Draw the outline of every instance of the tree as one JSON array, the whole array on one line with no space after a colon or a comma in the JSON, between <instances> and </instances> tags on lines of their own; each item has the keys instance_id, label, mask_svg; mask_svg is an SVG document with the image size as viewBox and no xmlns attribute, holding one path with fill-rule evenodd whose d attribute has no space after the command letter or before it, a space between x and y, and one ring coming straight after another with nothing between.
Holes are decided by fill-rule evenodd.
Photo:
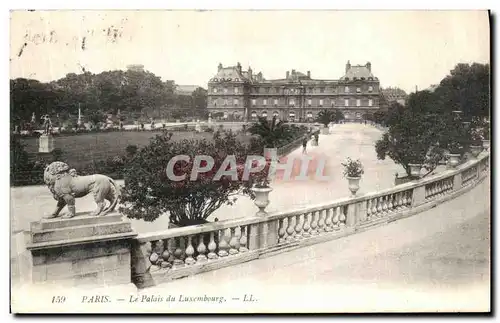
<instances>
[{"instance_id":1,"label":"tree","mask_svg":"<svg viewBox=\"0 0 500 323\"><path fill-rule=\"evenodd\" d=\"M344 119L344 117L343 113L336 109L324 109L319 112L317 116L316 121L326 126L332 122L337 122L343 119Z\"/></svg>"},{"instance_id":2,"label":"tree","mask_svg":"<svg viewBox=\"0 0 500 323\"><path fill-rule=\"evenodd\" d=\"M232 132L227 132L223 136L216 132L212 142L205 139L199 140L186 140L175 142L171 140L171 134L164 133L155 137L149 145L138 151L134 157L125 168L125 186L122 191L122 201L126 206L120 210L130 218L141 219L148 221L153 221L166 212L170 212L170 222L180 226L194 225L206 222L207 217L224 204L231 205L236 200L236 196L243 194L255 198L251 189L254 183L262 180L268 174L265 172L255 173L250 176L248 181L242 180L243 166L248 155L256 154L249 147L240 143ZM193 162L196 155L212 156L215 164L210 171L201 174L194 180L189 180L193 169ZM172 172L177 176L186 174L185 180L173 181L167 176L166 167L171 159L182 154L190 157L189 161L176 161ZM217 171L224 165L225 170L237 168L237 178L233 180L227 174L219 179L216 178ZM228 155L235 156L233 165L223 164ZM202 167L207 165L202 163Z\"/></svg>"},{"instance_id":3,"label":"tree","mask_svg":"<svg viewBox=\"0 0 500 323\"><path fill-rule=\"evenodd\" d=\"M441 138L442 126L439 119L432 115L417 114L407 109L401 111L397 118L394 118L387 131L380 140L376 141L375 148L378 159L384 160L386 156L390 157L392 160L403 167L408 175L411 176L409 164L421 164L429 171L426 175L432 172L436 168L444 153L439 144L439 139Z\"/></svg>"},{"instance_id":4,"label":"tree","mask_svg":"<svg viewBox=\"0 0 500 323\"><path fill-rule=\"evenodd\" d=\"M470 120L474 117L488 117L490 113L490 64L485 64L473 63L472 65L466 64L457 64L454 69L450 71L450 75L446 76L440 83L435 92L437 99L437 106L442 113L449 113L455 110L459 110L463 111L463 119Z\"/></svg>"},{"instance_id":5,"label":"tree","mask_svg":"<svg viewBox=\"0 0 500 323\"><path fill-rule=\"evenodd\" d=\"M290 131L290 127L282 120L278 121L277 117L275 115L270 121L263 117L259 117L257 122L252 124L248 129L248 132L253 135L257 135L260 136L265 147L270 148L277 148L279 143L283 142L283 141L292 137L292 135Z\"/></svg>"}]
</instances>

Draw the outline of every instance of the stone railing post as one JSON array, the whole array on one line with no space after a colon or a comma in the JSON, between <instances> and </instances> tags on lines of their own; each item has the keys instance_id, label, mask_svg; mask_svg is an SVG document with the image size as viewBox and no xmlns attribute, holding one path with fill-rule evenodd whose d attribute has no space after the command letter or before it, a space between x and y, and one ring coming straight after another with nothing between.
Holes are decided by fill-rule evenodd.
<instances>
[{"instance_id":1,"label":"stone railing post","mask_svg":"<svg viewBox=\"0 0 500 323\"><path fill-rule=\"evenodd\" d=\"M273 220L271 221L266 221L253 224L249 225L249 245L248 249L253 250L269 248L275 246L278 242L278 220Z\"/></svg>"},{"instance_id":2,"label":"stone railing post","mask_svg":"<svg viewBox=\"0 0 500 323\"><path fill-rule=\"evenodd\" d=\"M454 175L453 184L453 191L457 191L457 190L461 189L462 185L462 172L459 172Z\"/></svg>"},{"instance_id":3,"label":"stone railing post","mask_svg":"<svg viewBox=\"0 0 500 323\"><path fill-rule=\"evenodd\" d=\"M154 285L150 274L148 270L150 268L151 264L149 260L147 248L148 248L148 242L138 242L137 240L133 240L131 244L131 274L132 282L139 288L149 287Z\"/></svg>"},{"instance_id":4,"label":"stone railing post","mask_svg":"<svg viewBox=\"0 0 500 323\"><path fill-rule=\"evenodd\" d=\"M366 221L367 217L366 206L367 201L365 200L356 203L356 224L362 223L362 222Z\"/></svg>"},{"instance_id":5,"label":"stone railing post","mask_svg":"<svg viewBox=\"0 0 500 323\"><path fill-rule=\"evenodd\" d=\"M346 217L346 226L348 227L352 227L356 225L357 221L357 212L358 206L357 208L357 203L351 203L353 204L348 204L347 208Z\"/></svg>"},{"instance_id":6,"label":"stone railing post","mask_svg":"<svg viewBox=\"0 0 500 323\"><path fill-rule=\"evenodd\" d=\"M413 187L412 196L412 203L411 208L416 207L424 203L425 199L425 185L421 185L414 188Z\"/></svg>"},{"instance_id":7,"label":"stone railing post","mask_svg":"<svg viewBox=\"0 0 500 323\"><path fill-rule=\"evenodd\" d=\"M132 230L130 222L122 219L120 214L116 213L100 217L83 215L68 219L59 218L31 223L31 240L26 248L32 253L32 279L35 284L55 282L63 284L82 285L102 285L131 284L131 241L137 234Z\"/></svg>"}]
</instances>

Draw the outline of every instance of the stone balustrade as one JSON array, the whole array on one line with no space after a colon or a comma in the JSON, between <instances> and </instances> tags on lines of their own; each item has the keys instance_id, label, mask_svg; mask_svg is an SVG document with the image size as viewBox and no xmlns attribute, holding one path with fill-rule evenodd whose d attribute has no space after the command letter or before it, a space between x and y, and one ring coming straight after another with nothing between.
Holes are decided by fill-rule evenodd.
<instances>
[{"instance_id":1,"label":"stone balustrade","mask_svg":"<svg viewBox=\"0 0 500 323\"><path fill-rule=\"evenodd\" d=\"M439 174L404 184L385 190L292 211L274 213L263 217L255 217L223 221L181 228L176 228L154 233L143 234L134 239L131 253L133 282L140 287L147 287L170 280L240 263L313 244L334 239L390 222L424 211L466 192L487 177L489 168L489 153L483 152L476 160L472 160L453 169L447 170Z\"/></svg>"}]
</instances>

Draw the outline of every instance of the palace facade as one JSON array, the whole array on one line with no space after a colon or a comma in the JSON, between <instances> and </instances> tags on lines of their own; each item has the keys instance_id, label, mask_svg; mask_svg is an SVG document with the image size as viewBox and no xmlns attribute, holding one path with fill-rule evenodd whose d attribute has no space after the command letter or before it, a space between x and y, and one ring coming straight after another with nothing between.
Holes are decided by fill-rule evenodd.
<instances>
[{"instance_id":1,"label":"palace facade","mask_svg":"<svg viewBox=\"0 0 500 323\"><path fill-rule=\"evenodd\" d=\"M219 63L217 74L208 81L208 109L213 119L238 120L255 120L259 115L270 119L276 115L279 119L291 121L311 121L315 119L319 111L326 109L338 109L344 113L346 119L361 119L365 113L377 111L380 102L379 81L371 72L371 62L364 65L351 65L348 60L345 69L345 74L338 80L328 80L312 79L310 71L305 74L295 70L286 72L286 77L282 79L268 80L264 78L261 72L254 74L250 66L247 71L243 71L240 62L235 66L224 67Z\"/></svg>"}]
</instances>

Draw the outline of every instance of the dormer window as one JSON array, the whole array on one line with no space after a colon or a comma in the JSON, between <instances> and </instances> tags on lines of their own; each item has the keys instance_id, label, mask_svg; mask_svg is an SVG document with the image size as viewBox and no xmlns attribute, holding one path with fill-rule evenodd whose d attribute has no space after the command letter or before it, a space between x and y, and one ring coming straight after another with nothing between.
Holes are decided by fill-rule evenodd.
<instances>
[{"instance_id":1,"label":"dormer window","mask_svg":"<svg viewBox=\"0 0 500 323\"><path fill-rule=\"evenodd\" d=\"M374 79L372 77L368 77L368 80L371 81Z\"/></svg>"},{"instance_id":2,"label":"dormer window","mask_svg":"<svg viewBox=\"0 0 500 323\"><path fill-rule=\"evenodd\" d=\"M368 87L368 92L372 92L373 91L373 87L371 86Z\"/></svg>"},{"instance_id":3,"label":"dormer window","mask_svg":"<svg viewBox=\"0 0 500 323\"><path fill-rule=\"evenodd\" d=\"M234 79L235 82L239 82L239 79L237 78Z\"/></svg>"},{"instance_id":4,"label":"dormer window","mask_svg":"<svg viewBox=\"0 0 500 323\"><path fill-rule=\"evenodd\" d=\"M234 93L237 94L238 94L239 90L239 88L237 87L234 88Z\"/></svg>"},{"instance_id":5,"label":"dormer window","mask_svg":"<svg viewBox=\"0 0 500 323\"><path fill-rule=\"evenodd\" d=\"M349 77L345 77L345 81L349 81Z\"/></svg>"},{"instance_id":6,"label":"dormer window","mask_svg":"<svg viewBox=\"0 0 500 323\"><path fill-rule=\"evenodd\" d=\"M213 93L217 93L217 88L213 88Z\"/></svg>"},{"instance_id":7,"label":"dormer window","mask_svg":"<svg viewBox=\"0 0 500 323\"><path fill-rule=\"evenodd\" d=\"M353 80L357 80L357 77L353 77Z\"/></svg>"},{"instance_id":8,"label":"dormer window","mask_svg":"<svg viewBox=\"0 0 500 323\"><path fill-rule=\"evenodd\" d=\"M361 88L358 87L356 90L357 93L361 93Z\"/></svg>"},{"instance_id":9,"label":"dormer window","mask_svg":"<svg viewBox=\"0 0 500 323\"><path fill-rule=\"evenodd\" d=\"M347 85L344 90L345 93L349 93L349 88Z\"/></svg>"},{"instance_id":10,"label":"dormer window","mask_svg":"<svg viewBox=\"0 0 500 323\"><path fill-rule=\"evenodd\" d=\"M363 77L361 77L361 80L365 80L365 78Z\"/></svg>"}]
</instances>

